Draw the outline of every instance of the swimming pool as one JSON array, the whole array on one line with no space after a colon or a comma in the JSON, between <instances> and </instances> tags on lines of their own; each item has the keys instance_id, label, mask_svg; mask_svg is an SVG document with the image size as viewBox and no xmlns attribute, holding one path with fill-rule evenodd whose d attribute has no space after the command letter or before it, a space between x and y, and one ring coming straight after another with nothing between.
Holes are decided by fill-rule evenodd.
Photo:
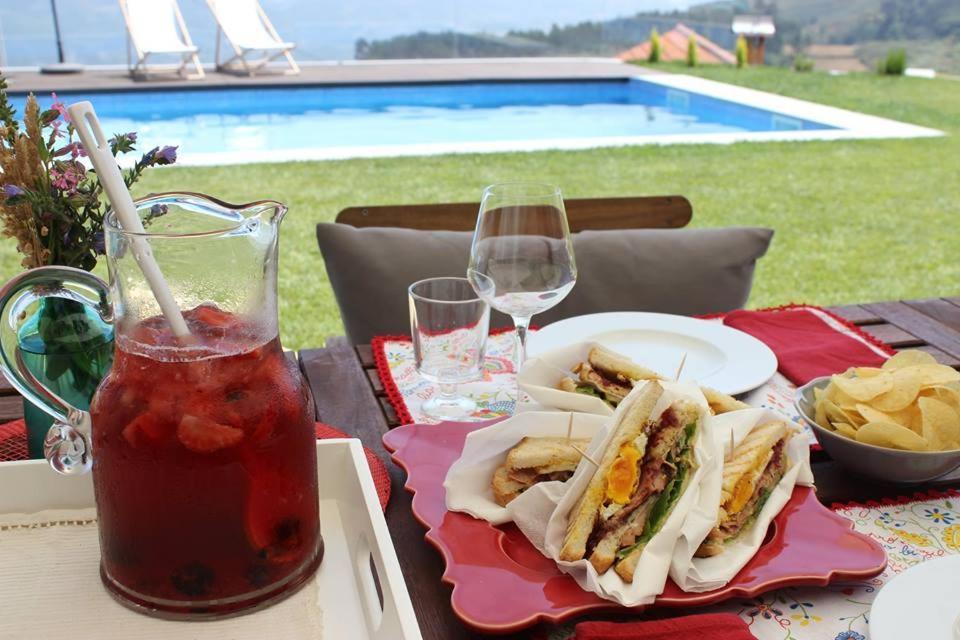
<instances>
[{"instance_id":1,"label":"swimming pool","mask_svg":"<svg viewBox=\"0 0 960 640\"><path fill-rule=\"evenodd\" d=\"M783 109L757 107L756 100L730 99L708 85L724 85L685 76L646 77L604 80L442 83L365 86L327 86L165 90L147 90L58 95L63 102L91 99L107 133L138 131L140 149L167 144L179 145L182 163L211 164L286 160L381 156L470 151L526 150L676 142L726 142L744 139L802 139L846 132L850 128L836 123L836 113L803 118L804 111L788 105ZM696 90L674 84L683 78L708 84Z\"/></svg>"}]
</instances>

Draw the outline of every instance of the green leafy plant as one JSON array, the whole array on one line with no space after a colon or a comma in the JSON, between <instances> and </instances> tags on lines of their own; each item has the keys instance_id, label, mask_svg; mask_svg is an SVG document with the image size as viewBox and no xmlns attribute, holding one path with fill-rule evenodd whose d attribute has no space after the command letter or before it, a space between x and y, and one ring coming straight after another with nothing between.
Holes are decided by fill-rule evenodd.
<instances>
[{"instance_id":1,"label":"green leafy plant","mask_svg":"<svg viewBox=\"0 0 960 640\"><path fill-rule=\"evenodd\" d=\"M810 58L801 54L795 57L793 63L793 69L797 72L811 72L814 68L814 61Z\"/></svg>"},{"instance_id":2,"label":"green leafy plant","mask_svg":"<svg viewBox=\"0 0 960 640\"><path fill-rule=\"evenodd\" d=\"M688 67L698 67L698 49L696 37L692 34L688 37L686 63Z\"/></svg>"},{"instance_id":3,"label":"green leafy plant","mask_svg":"<svg viewBox=\"0 0 960 640\"><path fill-rule=\"evenodd\" d=\"M662 45L659 33L657 29L653 28L650 34L650 49L648 57L648 62L652 63L656 63L661 60L662 50Z\"/></svg>"},{"instance_id":4,"label":"green leafy plant","mask_svg":"<svg viewBox=\"0 0 960 640\"><path fill-rule=\"evenodd\" d=\"M901 48L897 48L889 51L884 59L878 60L877 71L882 75L903 75L906 69L907 63L907 55L905 49Z\"/></svg>"},{"instance_id":5,"label":"green leafy plant","mask_svg":"<svg viewBox=\"0 0 960 640\"><path fill-rule=\"evenodd\" d=\"M745 67L748 63L748 45L746 39L742 34L737 39L735 47L736 65L739 69Z\"/></svg>"}]
</instances>

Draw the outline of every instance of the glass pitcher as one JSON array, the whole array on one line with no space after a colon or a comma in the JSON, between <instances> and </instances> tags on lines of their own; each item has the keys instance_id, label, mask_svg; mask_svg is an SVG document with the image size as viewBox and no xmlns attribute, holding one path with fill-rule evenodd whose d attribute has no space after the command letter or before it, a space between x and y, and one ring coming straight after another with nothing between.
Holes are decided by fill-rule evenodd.
<instances>
[{"instance_id":1,"label":"glass pitcher","mask_svg":"<svg viewBox=\"0 0 960 640\"><path fill-rule=\"evenodd\" d=\"M55 419L45 441L45 455L55 470L68 475L92 469L98 517L103 584L124 604L155 615L189 618L215 617L266 604L287 595L311 576L321 559L313 403L296 363L285 357L278 338L277 279L279 225L287 209L281 203L266 201L234 206L197 194L169 192L137 201L147 243L191 331L187 338L174 337L134 256L136 235L122 231L112 211L104 222L110 285L84 270L48 266L23 273L8 284L0 301L3 372L23 395ZM17 346L16 331L31 306L53 297L86 303L114 327L116 346L113 367L94 395L89 412L74 407L43 386L29 371Z\"/></svg>"}]
</instances>

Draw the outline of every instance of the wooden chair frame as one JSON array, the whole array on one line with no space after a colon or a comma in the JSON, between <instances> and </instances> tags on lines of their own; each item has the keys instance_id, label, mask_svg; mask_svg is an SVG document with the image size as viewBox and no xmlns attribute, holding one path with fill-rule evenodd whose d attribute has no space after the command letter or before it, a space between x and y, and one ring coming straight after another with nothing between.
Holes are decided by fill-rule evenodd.
<instances>
[{"instance_id":1,"label":"wooden chair frame","mask_svg":"<svg viewBox=\"0 0 960 640\"><path fill-rule=\"evenodd\" d=\"M198 51L193 43L177 2L173 3L174 12L178 28L185 44L195 50L181 53L181 62L177 65L169 64L157 65L152 67L148 66L148 59L151 55L159 52L143 52L137 45L132 35L133 31L132 24L128 11L127 0L118 0L125 23L127 34L126 42L127 64L130 75L135 78L149 79L151 74L174 73L188 79L202 79L206 77L198 55ZM136 52L137 62L133 64L131 52ZM192 65L194 69L194 73L187 73L187 68Z\"/></svg>"},{"instance_id":2,"label":"wooden chair frame","mask_svg":"<svg viewBox=\"0 0 960 640\"><path fill-rule=\"evenodd\" d=\"M215 56L215 66L218 71L241 71L251 77L271 62L281 57L285 58L290 67L281 71L282 75L296 75L300 73L300 68L291 53L295 45L272 53L257 49L244 49L234 43L223 33L215 6L208 0L207 4L214 16L217 24ZM268 33L278 42L283 42L267 15L258 1L256 5L258 15ZM233 56L221 62L221 40L226 40L233 51ZM247 56L258 51L264 51L263 56L254 60L249 60Z\"/></svg>"},{"instance_id":3,"label":"wooden chair frame","mask_svg":"<svg viewBox=\"0 0 960 640\"><path fill-rule=\"evenodd\" d=\"M565 203L570 231L627 229L636 228L682 228L692 220L692 206L684 196L668 196L572 199L566 199ZM395 227L425 230L474 231L480 203L447 203L443 204L427 204L349 207L339 212L334 221L356 227Z\"/></svg>"}]
</instances>

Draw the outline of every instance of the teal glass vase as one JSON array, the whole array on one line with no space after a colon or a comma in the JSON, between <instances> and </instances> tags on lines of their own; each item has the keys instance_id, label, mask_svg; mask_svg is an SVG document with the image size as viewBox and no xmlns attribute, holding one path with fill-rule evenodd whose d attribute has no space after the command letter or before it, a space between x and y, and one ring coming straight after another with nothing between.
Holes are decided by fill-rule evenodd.
<instances>
[{"instance_id":1,"label":"teal glass vase","mask_svg":"<svg viewBox=\"0 0 960 640\"><path fill-rule=\"evenodd\" d=\"M113 327L104 323L90 307L74 300L59 298L46 298L40 300L35 311L21 324L17 333L18 348L26 367L40 382L69 403L84 410L89 408L90 401L100 382L109 371L113 358ZM31 458L44 459L44 439L53 421L52 417L25 399L24 404L24 417L26 424L28 453Z\"/></svg>"}]
</instances>

